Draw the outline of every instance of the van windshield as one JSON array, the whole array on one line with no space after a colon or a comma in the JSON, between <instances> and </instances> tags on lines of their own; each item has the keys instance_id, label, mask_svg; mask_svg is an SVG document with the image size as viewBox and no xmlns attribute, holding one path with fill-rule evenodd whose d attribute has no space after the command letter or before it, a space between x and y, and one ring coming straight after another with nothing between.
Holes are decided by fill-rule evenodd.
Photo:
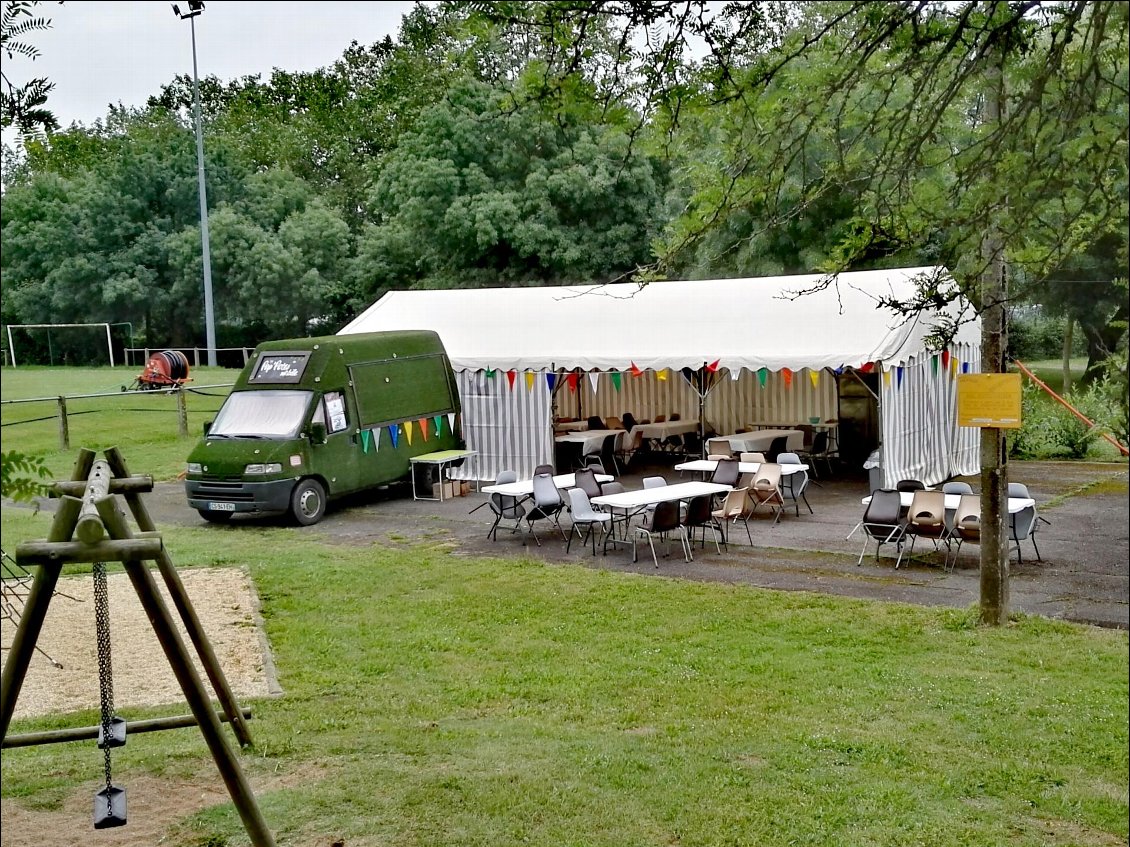
<instances>
[{"instance_id":1,"label":"van windshield","mask_svg":"<svg viewBox=\"0 0 1130 847\"><path fill-rule=\"evenodd\" d=\"M225 401L208 432L208 437L251 438L292 438L296 436L304 423L313 392L297 390L234 391Z\"/></svg>"}]
</instances>

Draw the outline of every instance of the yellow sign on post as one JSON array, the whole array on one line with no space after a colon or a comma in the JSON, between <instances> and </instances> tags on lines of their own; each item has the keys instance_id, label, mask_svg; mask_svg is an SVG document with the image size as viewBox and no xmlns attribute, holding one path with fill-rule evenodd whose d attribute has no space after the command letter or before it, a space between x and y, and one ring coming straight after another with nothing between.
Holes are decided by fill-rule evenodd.
<instances>
[{"instance_id":1,"label":"yellow sign on post","mask_svg":"<svg viewBox=\"0 0 1130 847\"><path fill-rule=\"evenodd\" d=\"M957 381L958 426L1009 429L1021 427L1021 374L958 374Z\"/></svg>"}]
</instances>

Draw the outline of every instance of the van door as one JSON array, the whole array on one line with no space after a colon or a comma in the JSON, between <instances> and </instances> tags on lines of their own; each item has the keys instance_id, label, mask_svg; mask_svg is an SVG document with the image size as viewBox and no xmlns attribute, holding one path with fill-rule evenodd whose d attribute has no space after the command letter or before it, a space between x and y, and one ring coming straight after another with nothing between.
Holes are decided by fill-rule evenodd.
<instances>
[{"instance_id":1,"label":"van door","mask_svg":"<svg viewBox=\"0 0 1130 847\"><path fill-rule=\"evenodd\" d=\"M360 445L356 434L357 426L343 390L325 391L316 405L312 420L324 423L327 435L326 444L312 445L311 456L312 470L327 480L330 496L354 490L359 487L359 459Z\"/></svg>"}]
</instances>

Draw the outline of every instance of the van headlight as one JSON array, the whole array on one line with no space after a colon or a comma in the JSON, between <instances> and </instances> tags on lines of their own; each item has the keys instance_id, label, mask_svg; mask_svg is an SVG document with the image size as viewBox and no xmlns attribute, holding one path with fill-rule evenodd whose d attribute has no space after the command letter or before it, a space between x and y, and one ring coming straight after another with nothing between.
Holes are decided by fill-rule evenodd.
<instances>
[{"instance_id":1,"label":"van headlight","mask_svg":"<svg viewBox=\"0 0 1130 847\"><path fill-rule=\"evenodd\" d=\"M244 472L247 475L278 474L282 472L282 467L281 463L256 463L246 465Z\"/></svg>"},{"instance_id":2,"label":"van headlight","mask_svg":"<svg viewBox=\"0 0 1130 847\"><path fill-rule=\"evenodd\" d=\"M186 473L191 474L202 474L203 471L201 463L189 462L186 466Z\"/></svg>"}]
</instances>

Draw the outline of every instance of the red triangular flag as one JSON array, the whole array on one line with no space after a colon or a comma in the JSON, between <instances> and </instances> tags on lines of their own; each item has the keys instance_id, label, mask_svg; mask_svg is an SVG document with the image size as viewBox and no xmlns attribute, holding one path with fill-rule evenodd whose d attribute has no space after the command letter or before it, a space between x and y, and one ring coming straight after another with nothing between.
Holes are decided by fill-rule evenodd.
<instances>
[{"instance_id":1,"label":"red triangular flag","mask_svg":"<svg viewBox=\"0 0 1130 847\"><path fill-rule=\"evenodd\" d=\"M507 377L511 390L513 389L517 374L516 370L510 369L512 370L507 371Z\"/></svg>"},{"instance_id":2,"label":"red triangular flag","mask_svg":"<svg viewBox=\"0 0 1130 847\"><path fill-rule=\"evenodd\" d=\"M706 371L713 373L717 371L721 360L716 360L712 363L706 365Z\"/></svg>"},{"instance_id":3,"label":"red triangular flag","mask_svg":"<svg viewBox=\"0 0 1130 847\"><path fill-rule=\"evenodd\" d=\"M636 364L632 361L630 365L630 371L633 377L637 377L642 376L643 372Z\"/></svg>"}]
</instances>

